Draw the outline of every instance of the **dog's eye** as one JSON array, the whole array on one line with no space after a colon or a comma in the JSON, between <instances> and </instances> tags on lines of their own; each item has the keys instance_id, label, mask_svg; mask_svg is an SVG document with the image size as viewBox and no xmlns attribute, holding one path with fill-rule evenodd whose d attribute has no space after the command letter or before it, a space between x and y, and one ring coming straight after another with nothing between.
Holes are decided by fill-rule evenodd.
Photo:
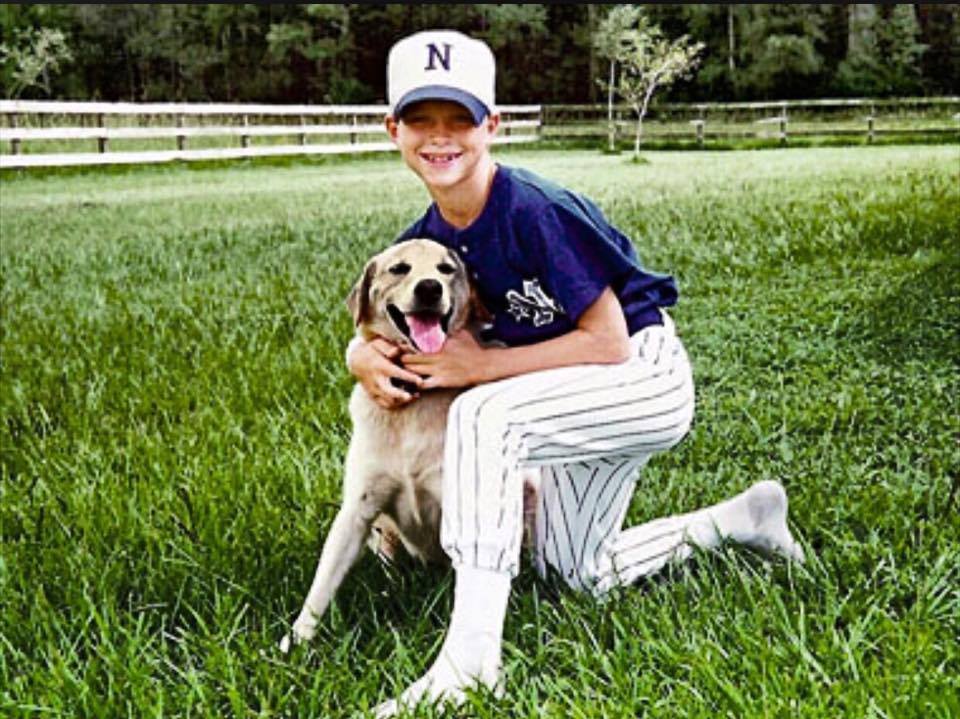
<instances>
[{"instance_id":1,"label":"dog's eye","mask_svg":"<svg viewBox=\"0 0 960 719\"><path fill-rule=\"evenodd\" d=\"M455 273L456 269L453 265L445 262L438 264L437 266L438 271L443 274L451 274Z\"/></svg>"},{"instance_id":2,"label":"dog's eye","mask_svg":"<svg viewBox=\"0 0 960 719\"><path fill-rule=\"evenodd\" d=\"M394 265L389 268L389 273L400 276L404 275L410 272L411 266L405 262L401 262L395 265Z\"/></svg>"}]
</instances>

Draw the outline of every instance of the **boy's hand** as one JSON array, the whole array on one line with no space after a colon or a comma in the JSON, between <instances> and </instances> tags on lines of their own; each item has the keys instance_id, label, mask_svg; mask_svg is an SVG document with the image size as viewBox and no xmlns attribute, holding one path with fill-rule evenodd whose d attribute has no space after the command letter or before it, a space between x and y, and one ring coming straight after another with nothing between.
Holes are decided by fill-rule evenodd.
<instances>
[{"instance_id":1,"label":"boy's hand","mask_svg":"<svg viewBox=\"0 0 960 719\"><path fill-rule=\"evenodd\" d=\"M351 351L348 360L348 368L367 393L377 404L386 409L395 409L407 404L418 397L418 393L411 393L394 385L391 380L395 378L420 388L423 384L422 378L395 363L401 352L400 348L385 339L377 338L361 344Z\"/></svg>"},{"instance_id":2,"label":"boy's hand","mask_svg":"<svg viewBox=\"0 0 960 719\"><path fill-rule=\"evenodd\" d=\"M471 386L483 382L482 372L483 364L488 359L483 356L486 352L477 342L468 330L460 330L448 336L441 351L434 354L404 354L399 358L404 367L426 378L419 385L423 390L441 387L452 388Z\"/></svg>"}]
</instances>

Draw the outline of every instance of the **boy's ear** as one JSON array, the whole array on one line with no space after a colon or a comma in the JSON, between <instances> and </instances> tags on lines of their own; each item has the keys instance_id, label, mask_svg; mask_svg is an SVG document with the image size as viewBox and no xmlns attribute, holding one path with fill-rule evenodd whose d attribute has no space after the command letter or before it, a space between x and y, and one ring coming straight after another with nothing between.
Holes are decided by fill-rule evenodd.
<instances>
[{"instance_id":1,"label":"boy's ear","mask_svg":"<svg viewBox=\"0 0 960 719\"><path fill-rule=\"evenodd\" d=\"M346 299L347 306L354 320L355 326L370 319L370 287L376 272L376 262L372 260L367 264L361 277L352 288Z\"/></svg>"},{"instance_id":2,"label":"boy's ear","mask_svg":"<svg viewBox=\"0 0 960 719\"><path fill-rule=\"evenodd\" d=\"M398 131L398 119L393 117L392 115L386 115L384 121L385 127L388 134L392 140L396 140Z\"/></svg>"}]
</instances>

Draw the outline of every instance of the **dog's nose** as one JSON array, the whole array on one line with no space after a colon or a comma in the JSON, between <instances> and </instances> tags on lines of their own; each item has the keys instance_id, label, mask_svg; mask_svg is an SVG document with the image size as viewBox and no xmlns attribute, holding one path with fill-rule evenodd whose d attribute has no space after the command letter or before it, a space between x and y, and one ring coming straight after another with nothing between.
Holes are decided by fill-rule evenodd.
<instances>
[{"instance_id":1,"label":"dog's nose","mask_svg":"<svg viewBox=\"0 0 960 719\"><path fill-rule=\"evenodd\" d=\"M414 295L418 302L425 305L431 305L435 303L442 297L443 287L439 281L431 279L426 279L418 282L414 289Z\"/></svg>"}]
</instances>

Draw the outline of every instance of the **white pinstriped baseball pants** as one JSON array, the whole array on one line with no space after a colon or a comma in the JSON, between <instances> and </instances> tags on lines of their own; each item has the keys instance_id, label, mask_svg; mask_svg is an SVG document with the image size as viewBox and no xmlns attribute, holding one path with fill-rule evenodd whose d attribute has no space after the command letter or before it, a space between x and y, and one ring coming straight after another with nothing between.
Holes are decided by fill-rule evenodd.
<instances>
[{"instance_id":1,"label":"white pinstriped baseball pants","mask_svg":"<svg viewBox=\"0 0 960 719\"><path fill-rule=\"evenodd\" d=\"M571 587L600 595L619 584L625 584L661 568L668 560L691 553L682 517L668 517L631 529L620 529L637 480L637 472L650 457L675 445L688 433L694 410L694 391L690 363L669 316L663 312L664 324L646 327L630 338L631 357L618 365L582 365L535 372L472 388L458 397L450 408L445 448L441 543L455 567L466 565L518 574L523 530L523 470L539 466L541 475L534 542L535 563L542 576L551 565Z\"/></svg>"}]
</instances>

